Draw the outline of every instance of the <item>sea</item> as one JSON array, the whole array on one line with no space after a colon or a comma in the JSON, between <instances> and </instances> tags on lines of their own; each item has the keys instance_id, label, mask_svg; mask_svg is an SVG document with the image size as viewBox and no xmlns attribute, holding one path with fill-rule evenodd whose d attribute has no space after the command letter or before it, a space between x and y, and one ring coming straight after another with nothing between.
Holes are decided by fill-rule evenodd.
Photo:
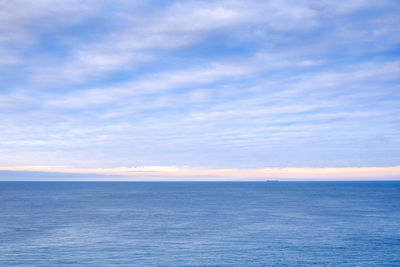
<instances>
[{"instance_id":1,"label":"sea","mask_svg":"<svg viewBox=\"0 0 400 267\"><path fill-rule=\"evenodd\" d=\"M0 182L0 266L400 266L400 182Z\"/></svg>"}]
</instances>

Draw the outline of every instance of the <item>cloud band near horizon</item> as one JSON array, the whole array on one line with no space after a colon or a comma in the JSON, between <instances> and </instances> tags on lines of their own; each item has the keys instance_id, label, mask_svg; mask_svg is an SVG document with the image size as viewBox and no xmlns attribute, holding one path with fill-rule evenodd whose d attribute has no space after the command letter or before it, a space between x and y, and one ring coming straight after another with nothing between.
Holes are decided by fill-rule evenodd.
<instances>
[{"instance_id":1,"label":"cloud band near horizon","mask_svg":"<svg viewBox=\"0 0 400 267\"><path fill-rule=\"evenodd\" d=\"M294 181L372 181L387 180L400 181L400 166L382 167L357 167L335 168L273 168L251 169L205 169L184 167L182 168L171 166L151 166L111 168L81 169L67 168L59 166L5 166L0 168L0 180L15 181L21 180L34 181L40 181L44 180L49 181L85 180L96 181L260 181L271 180Z\"/></svg>"}]
</instances>

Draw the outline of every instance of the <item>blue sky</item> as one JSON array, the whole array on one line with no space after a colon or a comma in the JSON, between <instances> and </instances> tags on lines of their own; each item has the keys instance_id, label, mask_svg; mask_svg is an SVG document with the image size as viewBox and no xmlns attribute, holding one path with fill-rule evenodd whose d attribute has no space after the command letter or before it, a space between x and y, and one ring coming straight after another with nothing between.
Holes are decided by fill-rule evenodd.
<instances>
[{"instance_id":1,"label":"blue sky","mask_svg":"<svg viewBox=\"0 0 400 267\"><path fill-rule=\"evenodd\" d=\"M0 1L0 166L5 171L50 171L132 168L155 166L200 170L233 169L259 170L265 168L356 168L400 166L400 3L396 1L345 0L341 1L255 1L74 1L17 1Z\"/></svg>"}]
</instances>

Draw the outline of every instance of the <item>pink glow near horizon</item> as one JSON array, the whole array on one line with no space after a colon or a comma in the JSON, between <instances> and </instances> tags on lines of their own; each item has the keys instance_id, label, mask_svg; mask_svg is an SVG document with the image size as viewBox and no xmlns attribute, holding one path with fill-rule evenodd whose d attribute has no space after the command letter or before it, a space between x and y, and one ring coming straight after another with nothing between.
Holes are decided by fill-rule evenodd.
<instances>
[{"instance_id":1,"label":"pink glow near horizon","mask_svg":"<svg viewBox=\"0 0 400 267\"><path fill-rule=\"evenodd\" d=\"M262 181L271 179L292 181L301 180L329 181L340 180L400 180L400 166L384 167L364 167L330 168L273 168L251 169L210 169L182 168L171 166L155 166L133 167L108 168L86 169L68 168L56 166L10 166L6 167L0 167L0 170L7 171L43 172L66 173L83 174L83 177L88 174L100 176L97 178L78 178L75 180L95 180L118 181L198 181ZM112 175L115 177L100 177L103 175Z\"/></svg>"}]
</instances>

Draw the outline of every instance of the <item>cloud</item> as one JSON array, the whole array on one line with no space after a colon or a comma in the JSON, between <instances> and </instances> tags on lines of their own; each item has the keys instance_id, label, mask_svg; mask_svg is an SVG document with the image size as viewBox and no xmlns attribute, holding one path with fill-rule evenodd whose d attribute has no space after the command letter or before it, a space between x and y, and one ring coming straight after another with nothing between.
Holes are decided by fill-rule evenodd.
<instances>
[{"instance_id":1,"label":"cloud","mask_svg":"<svg viewBox=\"0 0 400 267\"><path fill-rule=\"evenodd\" d=\"M82 180L88 179L93 180L122 181L198 181L262 181L274 179L278 179L284 181L315 181L328 180L333 181L376 180L398 180L400 176L400 166L388 167L326 168L273 168L251 169L205 169L169 166L157 166L125 167L105 169L74 169L46 166L25 166L23 167L0 167L0 180L29 180L33 179L42 180L67 180L75 178Z\"/></svg>"},{"instance_id":2,"label":"cloud","mask_svg":"<svg viewBox=\"0 0 400 267\"><path fill-rule=\"evenodd\" d=\"M114 175L91 174L83 173L72 173L52 172L30 171L20 171L0 170L0 181L73 181L92 180L107 179L111 180L114 179L118 179L118 176Z\"/></svg>"},{"instance_id":3,"label":"cloud","mask_svg":"<svg viewBox=\"0 0 400 267\"><path fill-rule=\"evenodd\" d=\"M150 9L142 2L129 3L125 1L118 1L114 4L119 12L103 14L109 7L106 1L66 1L59 5L54 5L49 1L40 1L34 4L22 1L3 4L3 32L7 37L5 46L10 53L14 50L28 52L51 42L54 46L49 50L51 57L36 53L28 60L19 59L20 64L29 68L31 82L48 83L54 84L57 80L66 83L78 83L98 78L104 75L133 68L148 61L156 61L161 48L174 49L203 43L218 30L227 33L236 39L246 37L249 42L261 32L265 37L290 30L301 30L305 28L319 26L324 23L323 18L343 13L342 9L352 13L360 8L371 7L371 4L364 2L351 3L350 1L339 5L326 2L316 4L311 2L301 3L297 1L272 1L266 2L250 1L245 4L239 1L205 2L190 1L183 3L175 3L159 10ZM76 28L85 29L81 35ZM326 14L325 10L330 10L330 14ZM90 26L95 23L97 27Z\"/></svg>"},{"instance_id":4,"label":"cloud","mask_svg":"<svg viewBox=\"0 0 400 267\"><path fill-rule=\"evenodd\" d=\"M400 158L399 103L399 81L400 66L397 47L399 43L399 4L394 1L289 1L173 1L161 4L153 1L65 1L56 5L50 1L31 1L1 2L0 29L0 121L0 158L3 165L70 165L83 168L93 168L138 165L202 166L206 168L250 168L304 166L320 167L383 166L397 166ZM377 136L385 136L388 141L383 143Z\"/></svg>"}]
</instances>

